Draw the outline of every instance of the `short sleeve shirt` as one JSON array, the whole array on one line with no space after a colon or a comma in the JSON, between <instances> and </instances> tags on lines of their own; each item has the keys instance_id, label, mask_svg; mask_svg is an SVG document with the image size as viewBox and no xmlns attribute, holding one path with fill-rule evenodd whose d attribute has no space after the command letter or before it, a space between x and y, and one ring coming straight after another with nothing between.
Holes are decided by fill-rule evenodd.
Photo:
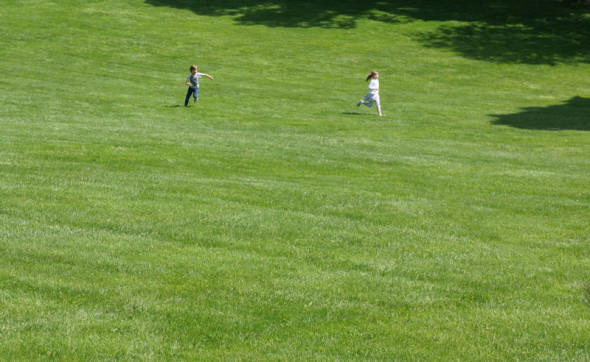
<instances>
[{"instance_id":1,"label":"short sleeve shirt","mask_svg":"<svg viewBox=\"0 0 590 362\"><path fill-rule=\"evenodd\" d=\"M191 83L193 88L199 88L199 79L202 77L203 73L198 73L198 71L195 75L191 74L187 77L187 82L189 82Z\"/></svg>"}]
</instances>

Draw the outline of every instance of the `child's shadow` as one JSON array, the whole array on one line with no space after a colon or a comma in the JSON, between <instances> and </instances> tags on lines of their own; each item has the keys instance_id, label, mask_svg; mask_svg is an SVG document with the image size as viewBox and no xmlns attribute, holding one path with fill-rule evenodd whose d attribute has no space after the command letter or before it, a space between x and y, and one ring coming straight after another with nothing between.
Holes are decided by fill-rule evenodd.
<instances>
[{"instance_id":1,"label":"child's shadow","mask_svg":"<svg viewBox=\"0 0 590 362\"><path fill-rule=\"evenodd\" d=\"M353 116L365 115L364 113L358 112L342 112L343 115L355 115Z\"/></svg>"},{"instance_id":2,"label":"child's shadow","mask_svg":"<svg viewBox=\"0 0 590 362\"><path fill-rule=\"evenodd\" d=\"M164 105L165 108L175 108L184 107L183 105Z\"/></svg>"}]
</instances>

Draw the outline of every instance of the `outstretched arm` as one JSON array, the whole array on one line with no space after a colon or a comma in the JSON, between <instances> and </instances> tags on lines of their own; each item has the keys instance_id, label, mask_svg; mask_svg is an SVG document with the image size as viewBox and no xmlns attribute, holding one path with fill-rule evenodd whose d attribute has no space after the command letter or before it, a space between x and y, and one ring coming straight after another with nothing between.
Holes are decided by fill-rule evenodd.
<instances>
[{"instance_id":1,"label":"outstretched arm","mask_svg":"<svg viewBox=\"0 0 590 362\"><path fill-rule=\"evenodd\" d=\"M211 76L207 74L203 73L202 72L202 76L204 76L210 79L211 80L215 79Z\"/></svg>"}]
</instances>

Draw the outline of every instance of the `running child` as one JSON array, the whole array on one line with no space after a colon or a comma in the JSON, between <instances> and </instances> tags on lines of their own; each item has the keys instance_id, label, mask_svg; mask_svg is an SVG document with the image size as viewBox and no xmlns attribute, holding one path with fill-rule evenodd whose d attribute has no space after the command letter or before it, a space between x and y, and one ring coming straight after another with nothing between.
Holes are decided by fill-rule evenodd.
<instances>
[{"instance_id":1,"label":"running child","mask_svg":"<svg viewBox=\"0 0 590 362\"><path fill-rule=\"evenodd\" d=\"M379 73L373 69L367 76L366 81L370 81L368 86L369 92L364 98L358 102L357 106L364 105L371 107L375 102L379 116L383 115L381 110L379 92Z\"/></svg>"},{"instance_id":2,"label":"running child","mask_svg":"<svg viewBox=\"0 0 590 362\"><path fill-rule=\"evenodd\" d=\"M192 94L195 103L198 101L199 83L199 79L203 76L213 80L213 77L207 74L198 72L198 67L195 65L191 65L190 70L191 74L186 78L186 83L189 87L186 95L185 102L185 107L187 107L189 100Z\"/></svg>"}]
</instances>

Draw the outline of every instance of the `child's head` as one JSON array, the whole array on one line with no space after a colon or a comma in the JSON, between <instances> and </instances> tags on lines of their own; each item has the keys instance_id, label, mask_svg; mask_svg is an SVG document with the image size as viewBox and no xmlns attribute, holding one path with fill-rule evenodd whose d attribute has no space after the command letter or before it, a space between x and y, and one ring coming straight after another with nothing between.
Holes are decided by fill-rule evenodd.
<instances>
[{"instance_id":1,"label":"child's head","mask_svg":"<svg viewBox=\"0 0 590 362\"><path fill-rule=\"evenodd\" d=\"M198 69L196 65L192 64L194 65L189 66L191 67L189 68L191 73L197 72Z\"/></svg>"},{"instance_id":2,"label":"child's head","mask_svg":"<svg viewBox=\"0 0 590 362\"><path fill-rule=\"evenodd\" d=\"M379 74L376 70L372 70L367 76L366 80L368 81L370 79L378 79L379 75Z\"/></svg>"}]
</instances>

